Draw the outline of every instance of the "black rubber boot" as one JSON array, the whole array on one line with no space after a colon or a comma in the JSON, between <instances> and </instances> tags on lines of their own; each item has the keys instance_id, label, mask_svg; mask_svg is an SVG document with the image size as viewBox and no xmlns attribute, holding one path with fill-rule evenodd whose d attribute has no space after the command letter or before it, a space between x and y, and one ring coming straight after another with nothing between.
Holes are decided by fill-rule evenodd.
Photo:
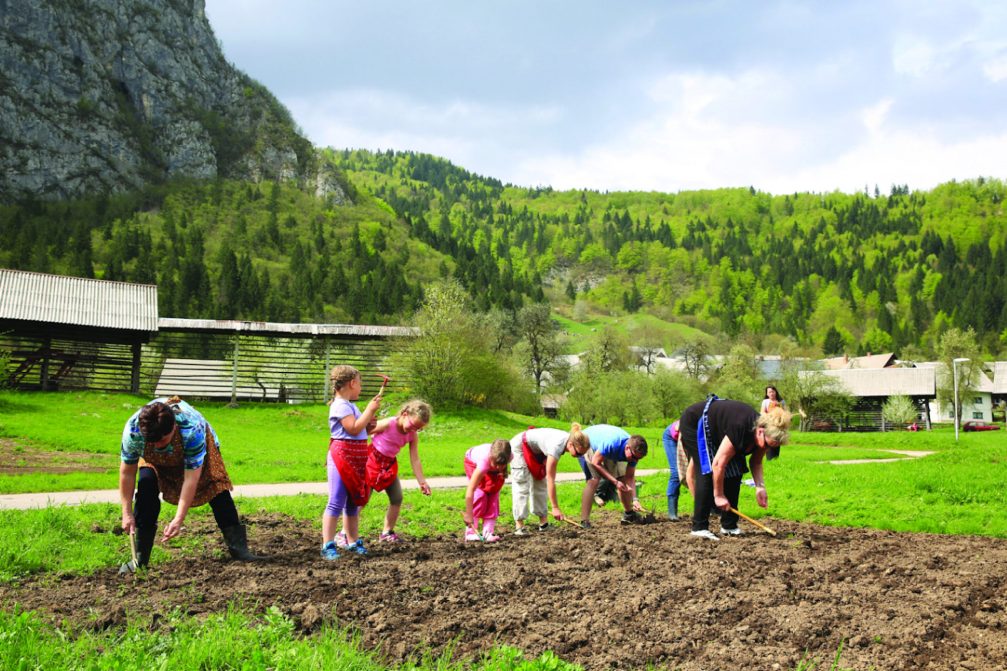
<instances>
[{"instance_id":1,"label":"black rubber boot","mask_svg":"<svg viewBox=\"0 0 1007 671\"><path fill-rule=\"evenodd\" d=\"M135 533L136 554L137 560L135 564L132 558L127 562L121 565L119 571L120 574L133 573L139 568L145 568L148 564L152 550L157 530L156 526L150 528L142 529L138 528Z\"/></svg>"},{"instance_id":2,"label":"black rubber boot","mask_svg":"<svg viewBox=\"0 0 1007 671\"><path fill-rule=\"evenodd\" d=\"M668 509L668 519L672 521L676 521L679 519L678 512L678 496L668 496L667 511Z\"/></svg>"},{"instance_id":3,"label":"black rubber boot","mask_svg":"<svg viewBox=\"0 0 1007 671\"><path fill-rule=\"evenodd\" d=\"M223 535L229 552L233 559L241 561L259 561L266 558L253 554L249 549L247 543L246 527L241 524L226 527L221 529Z\"/></svg>"}]
</instances>

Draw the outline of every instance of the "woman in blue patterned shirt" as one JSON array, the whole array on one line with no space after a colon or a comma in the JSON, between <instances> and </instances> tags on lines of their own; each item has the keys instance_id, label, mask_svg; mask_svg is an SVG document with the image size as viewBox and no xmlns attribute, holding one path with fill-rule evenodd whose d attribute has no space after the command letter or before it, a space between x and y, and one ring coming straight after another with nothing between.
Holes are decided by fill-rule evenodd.
<instances>
[{"instance_id":1,"label":"woman in blue patterned shirt","mask_svg":"<svg viewBox=\"0 0 1007 671\"><path fill-rule=\"evenodd\" d=\"M231 493L232 487L219 451L219 442L213 428L197 410L177 397L156 399L142 407L127 421L122 434L119 488L122 508L122 529L127 533L136 533L136 562L130 561L120 567L121 574L147 565L155 538L160 507L159 497L177 506L177 512L164 530L162 540L166 541L179 535L189 508L209 503L232 558L244 561L261 559L248 550L245 526L241 524Z\"/></svg>"}]
</instances>

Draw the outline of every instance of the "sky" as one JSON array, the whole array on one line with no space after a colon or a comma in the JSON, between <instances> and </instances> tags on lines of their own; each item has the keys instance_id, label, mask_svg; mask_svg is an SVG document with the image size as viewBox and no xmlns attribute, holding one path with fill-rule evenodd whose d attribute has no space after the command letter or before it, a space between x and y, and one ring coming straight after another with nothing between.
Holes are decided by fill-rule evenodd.
<instances>
[{"instance_id":1,"label":"sky","mask_svg":"<svg viewBox=\"0 0 1007 671\"><path fill-rule=\"evenodd\" d=\"M306 137L320 147L425 151L470 171L520 186L566 189L677 191L743 186L771 193L889 191L894 184L925 190L945 181L1007 176L1007 3L969 1L834 1L512 0L507 2L386 0L206 0L206 13L230 63L268 87L289 110Z\"/></svg>"}]
</instances>

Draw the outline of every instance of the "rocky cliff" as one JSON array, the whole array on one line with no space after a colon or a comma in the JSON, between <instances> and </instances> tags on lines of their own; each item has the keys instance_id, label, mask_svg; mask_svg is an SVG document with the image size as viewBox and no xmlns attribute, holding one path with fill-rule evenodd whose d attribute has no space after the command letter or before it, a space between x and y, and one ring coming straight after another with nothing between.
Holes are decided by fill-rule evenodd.
<instances>
[{"instance_id":1,"label":"rocky cliff","mask_svg":"<svg viewBox=\"0 0 1007 671\"><path fill-rule=\"evenodd\" d=\"M206 17L203 0L0 0L0 203L24 198L61 199L108 191L120 191L175 177L297 180L306 189L341 202L345 196L334 171L322 163L312 145L298 133L286 109L264 87L227 63Z\"/></svg>"}]
</instances>

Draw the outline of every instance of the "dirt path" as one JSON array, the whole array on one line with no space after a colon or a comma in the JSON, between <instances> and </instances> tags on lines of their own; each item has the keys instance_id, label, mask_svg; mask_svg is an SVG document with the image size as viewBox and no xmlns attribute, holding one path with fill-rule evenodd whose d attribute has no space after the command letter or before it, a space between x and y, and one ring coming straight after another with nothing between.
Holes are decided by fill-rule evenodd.
<instances>
[{"instance_id":1,"label":"dirt path","mask_svg":"<svg viewBox=\"0 0 1007 671\"><path fill-rule=\"evenodd\" d=\"M175 606L193 614L222 611L237 598L261 610L275 604L294 618L307 633L329 618L360 630L367 645L380 648L389 660L401 661L423 645L438 650L454 639L458 655L476 655L495 641L521 647L533 656L548 649L589 669L644 669L649 663L687 671L718 669L794 669L807 652L828 668L842 639L842 668L890 670L1007 669L1007 540L943 536L822 527L779 520L765 520L780 533L776 539L755 533L714 543L689 537L687 521L620 527L613 511L602 511L592 531L561 528L524 538L509 536L496 545L464 544L454 537L407 542L397 546L372 545L372 556L327 562L318 558L317 539L298 521L275 515L250 518L252 548L273 554L270 561L256 566L225 561L220 550L154 567L143 580L118 576L113 568L95 574L0 587L0 602L9 609L15 602L80 627L121 627L128 613L155 628ZM206 535L209 547L221 547L211 521L200 520L190 532Z\"/></svg>"}]
</instances>

